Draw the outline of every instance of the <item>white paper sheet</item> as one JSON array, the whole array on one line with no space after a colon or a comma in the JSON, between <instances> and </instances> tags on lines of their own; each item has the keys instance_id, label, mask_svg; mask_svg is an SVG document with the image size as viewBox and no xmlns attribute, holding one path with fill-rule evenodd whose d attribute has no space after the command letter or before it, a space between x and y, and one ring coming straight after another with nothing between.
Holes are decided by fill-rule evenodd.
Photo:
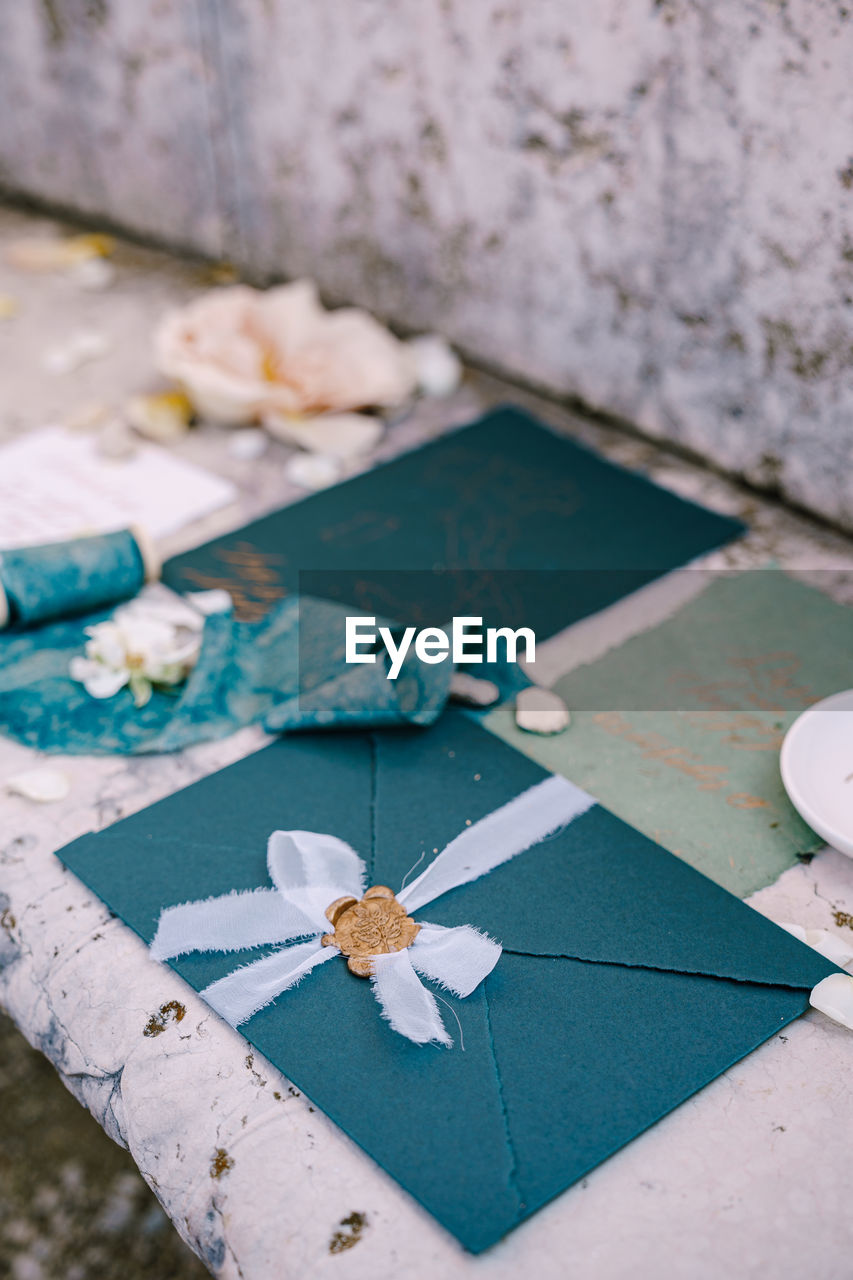
<instances>
[{"instance_id":1,"label":"white paper sheet","mask_svg":"<svg viewBox=\"0 0 853 1280\"><path fill-rule=\"evenodd\" d=\"M112 461L97 454L94 437L70 433L60 428L46 428L27 435L0 448L0 547L25 546L140 524L154 540L164 536L234 500L237 492L231 483L173 455L157 445L141 444L130 459Z\"/></svg>"}]
</instances>

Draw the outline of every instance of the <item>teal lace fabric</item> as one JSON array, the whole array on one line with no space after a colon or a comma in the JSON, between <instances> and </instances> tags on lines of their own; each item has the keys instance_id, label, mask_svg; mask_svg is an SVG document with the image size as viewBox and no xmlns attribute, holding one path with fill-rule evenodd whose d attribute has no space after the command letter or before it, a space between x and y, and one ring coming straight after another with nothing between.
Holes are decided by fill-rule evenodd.
<instances>
[{"instance_id":1,"label":"teal lace fabric","mask_svg":"<svg viewBox=\"0 0 853 1280\"><path fill-rule=\"evenodd\" d=\"M409 654L396 681L388 680L382 654L376 664L347 665L344 660L344 607L324 600L287 598L260 622L239 622L230 614L216 614L205 620L199 659L185 683L168 689L156 688L146 706L136 707L128 688L107 699L96 699L68 675L70 660L85 649L85 628L111 618L113 610L102 610L81 618L0 633L0 731L40 751L70 754L129 754L174 751L198 742L220 738L248 725L260 722L271 732L354 726L428 725L438 717L446 704L453 669L450 661L428 666ZM515 664L490 664L472 668L473 673L496 682L504 697L529 683Z\"/></svg>"}]
</instances>

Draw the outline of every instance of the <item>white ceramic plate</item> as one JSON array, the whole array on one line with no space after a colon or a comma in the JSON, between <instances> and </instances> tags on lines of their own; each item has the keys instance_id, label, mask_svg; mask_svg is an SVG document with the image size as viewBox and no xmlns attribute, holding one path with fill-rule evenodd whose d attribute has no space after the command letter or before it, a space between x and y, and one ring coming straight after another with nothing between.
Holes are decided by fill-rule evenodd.
<instances>
[{"instance_id":1,"label":"white ceramic plate","mask_svg":"<svg viewBox=\"0 0 853 1280\"><path fill-rule=\"evenodd\" d=\"M853 858L853 688L824 699L802 713L787 732L781 749L780 764L783 783L790 799L801 816L812 829L836 849Z\"/></svg>"}]
</instances>

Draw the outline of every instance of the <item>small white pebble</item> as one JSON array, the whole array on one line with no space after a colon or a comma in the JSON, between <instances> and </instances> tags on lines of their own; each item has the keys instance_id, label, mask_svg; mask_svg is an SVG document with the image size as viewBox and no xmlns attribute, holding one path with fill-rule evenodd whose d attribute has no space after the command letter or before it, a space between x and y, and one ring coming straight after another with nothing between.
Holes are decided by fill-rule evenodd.
<instances>
[{"instance_id":1,"label":"small white pebble","mask_svg":"<svg viewBox=\"0 0 853 1280\"><path fill-rule=\"evenodd\" d=\"M571 719L568 709L562 698L551 690L535 686L531 686L520 691L516 698L515 720L518 727L524 731L545 735L552 735L562 732L569 726Z\"/></svg>"},{"instance_id":2,"label":"small white pebble","mask_svg":"<svg viewBox=\"0 0 853 1280\"><path fill-rule=\"evenodd\" d=\"M285 465L285 474L288 480L304 489L317 490L330 486L340 479L343 473L343 464L338 458L323 454L299 452L293 455Z\"/></svg>"},{"instance_id":3,"label":"small white pebble","mask_svg":"<svg viewBox=\"0 0 853 1280\"><path fill-rule=\"evenodd\" d=\"M52 803L63 799L70 793L70 781L67 775L60 770L49 766L38 766L7 778L5 784L7 791L40 803Z\"/></svg>"},{"instance_id":4,"label":"small white pebble","mask_svg":"<svg viewBox=\"0 0 853 1280\"><path fill-rule=\"evenodd\" d=\"M266 432L260 428L247 427L235 429L228 440L227 451L229 456L240 461L253 461L261 457L267 451L269 444L269 438Z\"/></svg>"}]
</instances>

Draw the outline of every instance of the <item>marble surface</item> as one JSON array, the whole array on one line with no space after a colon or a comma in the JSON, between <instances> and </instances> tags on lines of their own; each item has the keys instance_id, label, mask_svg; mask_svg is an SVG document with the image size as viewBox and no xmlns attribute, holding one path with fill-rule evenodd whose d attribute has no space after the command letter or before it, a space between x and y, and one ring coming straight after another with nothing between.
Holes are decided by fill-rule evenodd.
<instances>
[{"instance_id":1,"label":"marble surface","mask_svg":"<svg viewBox=\"0 0 853 1280\"><path fill-rule=\"evenodd\" d=\"M268 0L18 2L0 12L0 185L122 224L144 235L238 262L258 278L314 273L330 297L366 304L408 329L442 327L475 358L629 420L652 436L668 438L852 528L850 322L853 288L851 10L828 0L598 0L552 0L534 5L512 0L330 0L314 5Z\"/></svg>"},{"instance_id":2,"label":"marble surface","mask_svg":"<svg viewBox=\"0 0 853 1280\"><path fill-rule=\"evenodd\" d=\"M53 1062L66 1085L116 1141L126 1145L178 1230L214 1273L230 1280L300 1280L328 1276L511 1280L526 1270L548 1280L672 1277L676 1280L756 1280L768 1276L846 1280L853 1237L847 1183L853 1039L816 1012L806 1015L618 1154L483 1256L472 1259L358 1149L206 1007L172 972L153 963L141 942L55 860L53 851L82 832L100 828L262 745L262 733L250 730L170 757L61 759L72 781L67 800L43 807L4 792L1 781L34 762L32 752L0 738L0 1000L29 1040ZM145 356L147 329L162 305L201 286L195 270L151 253L120 247L117 285L101 295L82 295L66 278L0 275L0 288L20 297L21 313L4 329L0 351L0 435L10 437L50 417L63 417L92 397L116 403L151 379ZM385 438L382 453L403 449L501 398L522 401L553 423L678 490L751 519L753 534L717 559L719 563L763 563L769 555L843 594L849 590L850 546L844 539L643 443L583 421L496 380L471 376L450 403L427 403ZM774 919L846 931L841 912L853 913L853 861L826 850L755 896L754 905ZM275 444L261 463L237 464L227 456L227 432L202 427L180 444L181 451L238 482L241 504L184 533L184 543L296 496L283 471L288 450ZM113 337L113 354L57 381L38 376L40 352L79 322L79 310ZM648 623L649 609L622 607L617 622L624 635ZM16 214L1 216L0 243L27 226ZM561 668L568 632L549 651L553 675ZM591 653L604 643L594 627L577 632Z\"/></svg>"}]
</instances>

